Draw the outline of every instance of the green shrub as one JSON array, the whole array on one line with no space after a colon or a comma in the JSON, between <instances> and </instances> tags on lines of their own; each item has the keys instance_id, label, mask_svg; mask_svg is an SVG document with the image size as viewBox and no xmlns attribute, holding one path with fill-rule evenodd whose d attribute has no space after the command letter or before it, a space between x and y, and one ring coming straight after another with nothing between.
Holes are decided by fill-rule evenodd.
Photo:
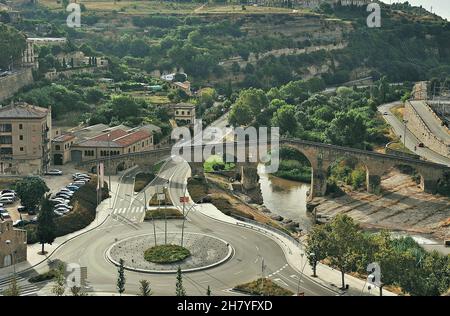
<instances>
[{"instance_id":1,"label":"green shrub","mask_svg":"<svg viewBox=\"0 0 450 316\"><path fill-rule=\"evenodd\" d=\"M144 252L144 257L146 261L157 263L172 263L181 261L192 255L188 249L187 249L178 245L168 244L166 245L160 245L152 247L148 249Z\"/></svg>"}]
</instances>

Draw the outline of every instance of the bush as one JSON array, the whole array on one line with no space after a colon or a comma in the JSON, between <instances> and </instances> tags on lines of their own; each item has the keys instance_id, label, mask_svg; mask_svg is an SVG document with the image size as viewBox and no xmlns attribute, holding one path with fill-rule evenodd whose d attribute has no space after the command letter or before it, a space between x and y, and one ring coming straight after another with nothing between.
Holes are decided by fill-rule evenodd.
<instances>
[{"instance_id":1,"label":"bush","mask_svg":"<svg viewBox=\"0 0 450 316\"><path fill-rule=\"evenodd\" d=\"M177 209L170 208L168 209L161 208L158 210L159 209L154 210L150 210L146 211L146 214L144 220L161 219L167 218L170 219L182 219L183 217L182 213Z\"/></svg>"},{"instance_id":2,"label":"bush","mask_svg":"<svg viewBox=\"0 0 450 316\"><path fill-rule=\"evenodd\" d=\"M135 176L134 190L136 192L138 192L145 188L155 177L155 174L153 173L140 173Z\"/></svg>"},{"instance_id":3,"label":"bush","mask_svg":"<svg viewBox=\"0 0 450 316\"><path fill-rule=\"evenodd\" d=\"M279 286L271 280L264 278L265 279L259 278L258 280L243 284L237 286L233 289L252 295L256 295L261 296L261 295L268 296L292 296L294 293L289 290Z\"/></svg>"},{"instance_id":4,"label":"bush","mask_svg":"<svg viewBox=\"0 0 450 316\"><path fill-rule=\"evenodd\" d=\"M144 252L144 257L147 261L155 263L172 263L181 261L192 255L188 249L187 249L178 245L169 244L167 245L160 245L152 247L148 249Z\"/></svg>"},{"instance_id":5,"label":"bush","mask_svg":"<svg viewBox=\"0 0 450 316\"><path fill-rule=\"evenodd\" d=\"M59 272L55 269L50 269L50 270L44 273L31 277L28 281L31 283L36 283L53 279L57 276Z\"/></svg>"}]
</instances>

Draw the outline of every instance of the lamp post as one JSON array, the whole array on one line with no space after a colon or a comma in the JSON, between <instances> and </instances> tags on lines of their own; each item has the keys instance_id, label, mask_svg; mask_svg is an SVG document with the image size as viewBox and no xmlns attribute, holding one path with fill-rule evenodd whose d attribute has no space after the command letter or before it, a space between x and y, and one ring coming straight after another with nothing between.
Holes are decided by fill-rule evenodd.
<instances>
[{"instance_id":1,"label":"lamp post","mask_svg":"<svg viewBox=\"0 0 450 316\"><path fill-rule=\"evenodd\" d=\"M108 172L108 189L110 196L111 194L111 169L110 171L111 163L111 149L110 138L111 134L109 132L108 134ZM111 197L110 199L110 209L111 207Z\"/></svg>"},{"instance_id":2,"label":"lamp post","mask_svg":"<svg viewBox=\"0 0 450 316\"><path fill-rule=\"evenodd\" d=\"M406 149L406 138L407 126L408 120L403 120L404 126L404 136L403 134L404 140L403 138L404 142L404 146Z\"/></svg>"},{"instance_id":3,"label":"lamp post","mask_svg":"<svg viewBox=\"0 0 450 316\"><path fill-rule=\"evenodd\" d=\"M155 246L157 245L156 232L155 222L152 214L151 216L152 221L153 225L154 239ZM144 212L148 211L147 210L147 201L146 192L144 189L144 202L137 200L140 203L144 205ZM129 194L124 194L127 196L131 198L132 199L133 197Z\"/></svg>"},{"instance_id":4,"label":"lamp post","mask_svg":"<svg viewBox=\"0 0 450 316\"><path fill-rule=\"evenodd\" d=\"M307 263L307 260L304 264L303 263L304 255L306 254L302 253L301 254L301 265L303 264L302 270L301 268L301 270L298 278L297 291L297 295L298 295L300 291L300 287L301 277L303 275L304 269ZM310 256L314 257L315 255L314 253L310 253Z\"/></svg>"}]
</instances>

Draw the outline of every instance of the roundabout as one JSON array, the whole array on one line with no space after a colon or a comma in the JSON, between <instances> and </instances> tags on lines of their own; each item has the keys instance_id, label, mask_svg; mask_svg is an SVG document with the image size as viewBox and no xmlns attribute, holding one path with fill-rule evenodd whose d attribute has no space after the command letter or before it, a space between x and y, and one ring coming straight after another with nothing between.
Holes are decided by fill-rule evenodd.
<instances>
[{"instance_id":1,"label":"roundabout","mask_svg":"<svg viewBox=\"0 0 450 316\"><path fill-rule=\"evenodd\" d=\"M208 235L197 233L185 233L184 238L183 247L180 247L181 241L181 233L167 232L167 241L164 233L160 233L156 234L156 247L155 242L154 234L147 234L129 237L125 239L117 241L109 247L106 253L107 259L118 267L120 259L124 259L124 268L128 270L147 273L175 273L180 266L183 272L193 272L211 268L221 264L230 259L233 253L233 248L225 241L219 238Z\"/></svg>"}]
</instances>

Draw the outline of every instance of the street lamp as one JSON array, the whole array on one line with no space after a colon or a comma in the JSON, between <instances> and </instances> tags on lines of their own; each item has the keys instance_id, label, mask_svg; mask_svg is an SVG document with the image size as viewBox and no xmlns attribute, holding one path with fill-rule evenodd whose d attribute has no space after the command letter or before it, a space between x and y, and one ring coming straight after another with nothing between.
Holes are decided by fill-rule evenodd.
<instances>
[{"instance_id":1,"label":"street lamp","mask_svg":"<svg viewBox=\"0 0 450 316\"><path fill-rule=\"evenodd\" d=\"M111 148L110 139L111 133L108 133L108 178L109 176L108 185L108 190L111 195L111 169L110 171L111 165ZM111 207L111 197L110 199L110 209Z\"/></svg>"},{"instance_id":2,"label":"street lamp","mask_svg":"<svg viewBox=\"0 0 450 316\"><path fill-rule=\"evenodd\" d=\"M147 208L147 201L146 192L144 189L144 202L135 199L136 202L137 200L139 204L140 203L144 205L144 211L146 214ZM156 235L156 231L155 222L153 216L154 215L150 215L152 220L153 226L154 235L154 239L155 247L157 244ZM132 199L133 197L129 194L124 194L127 196L131 198Z\"/></svg>"},{"instance_id":3,"label":"street lamp","mask_svg":"<svg viewBox=\"0 0 450 316\"><path fill-rule=\"evenodd\" d=\"M408 120L404 120L403 118L404 128L404 136L403 134L404 140L404 146L406 149L406 138L407 126Z\"/></svg>"}]
</instances>

